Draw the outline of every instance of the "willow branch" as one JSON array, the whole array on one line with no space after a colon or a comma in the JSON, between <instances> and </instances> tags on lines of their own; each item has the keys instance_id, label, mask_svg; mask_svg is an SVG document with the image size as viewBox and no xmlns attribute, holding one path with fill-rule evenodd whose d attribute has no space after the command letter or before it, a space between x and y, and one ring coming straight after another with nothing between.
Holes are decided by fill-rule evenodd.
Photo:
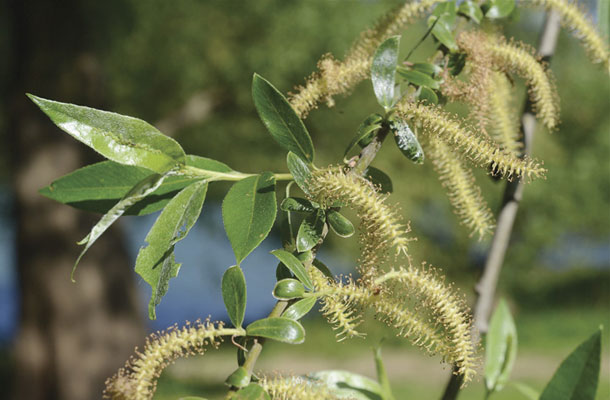
<instances>
[{"instance_id":1,"label":"willow branch","mask_svg":"<svg viewBox=\"0 0 610 400\"><path fill-rule=\"evenodd\" d=\"M493 307L497 284L504 261L520 202L522 198L524 185L522 179L517 179L507 183L497 220L497 227L488 254L482 275L475 287L477 298L474 308L474 324L473 341L478 342L481 334L487 333L489 320ZM560 26L560 16L552 10L547 15L544 27L540 37L538 50L544 61L549 62L554 53ZM521 121L523 148L523 155L529 155L531 151L531 146L536 125L536 120L532 108L532 103L527 99ZM463 376L455 374L455 369L445 389L442 400L453 400L457 398L462 382Z\"/></svg>"}]
</instances>

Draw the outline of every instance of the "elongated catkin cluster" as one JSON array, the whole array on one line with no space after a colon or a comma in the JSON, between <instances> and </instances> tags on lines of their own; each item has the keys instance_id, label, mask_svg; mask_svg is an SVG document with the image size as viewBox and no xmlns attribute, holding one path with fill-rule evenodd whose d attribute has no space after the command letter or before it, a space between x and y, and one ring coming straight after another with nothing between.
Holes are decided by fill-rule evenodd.
<instances>
[{"instance_id":1,"label":"elongated catkin cluster","mask_svg":"<svg viewBox=\"0 0 610 400\"><path fill-rule=\"evenodd\" d=\"M515 109L511 88L511 84L506 76L500 72L493 72L487 95L489 106L489 114L487 131L494 140L503 149L517 156L521 154L523 146L521 140L521 134Z\"/></svg>"},{"instance_id":2,"label":"elongated catkin cluster","mask_svg":"<svg viewBox=\"0 0 610 400\"><path fill-rule=\"evenodd\" d=\"M329 400L339 399L326 387L321 385L317 385L310 381L300 377L294 376L272 376L274 377L263 376L259 383L270 396L272 400L318 400L322 399Z\"/></svg>"},{"instance_id":3,"label":"elongated catkin cluster","mask_svg":"<svg viewBox=\"0 0 610 400\"><path fill-rule=\"evenodd\" d=\"M228 334L223 327L222 323L213 323L207 321L188 324L181 328L173 327L164 332L160 332L149 337L142 352L136 351L136 355L126 363L125 367L121 369L111 378L106 381L106 387L103 397L115 400L147 400L152 398L156 389L156 382L164 368L178 358L204 353L208 347L217 347L222 337Z\"/></svg>"}]
</instances>

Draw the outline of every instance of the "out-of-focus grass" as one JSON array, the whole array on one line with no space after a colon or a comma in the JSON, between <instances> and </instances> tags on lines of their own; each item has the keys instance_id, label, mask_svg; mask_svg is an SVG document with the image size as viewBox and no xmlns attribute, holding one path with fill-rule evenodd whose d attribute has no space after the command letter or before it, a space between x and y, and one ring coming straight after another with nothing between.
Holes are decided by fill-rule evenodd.
<instances>
[{"instance_id":1,"label":"out-of-focus grass","mask_svg":"<svg viewBox=\"0 0 610 400\"><path fill-rule=\"evenodd\" d=\"M438 359L428 357L398 338L391 336L391 331L382 328L375 322L364 325L369 335L365 340L354 339L338 343L333 340L334 333L327 324L317 318L304 321L307 332L307 342L298 346L267 344L257 366L262 370L299 374L318 369L347 369L373 377L375 373L371 349L382 337L386 338L383 344L384 359L397 399L440 399L449 371ZM518 358L512 378L541 391L560 363L577 345L591 335L599 325L610 326L610 314L604 309L566 309L515 313L519 337L519 351ZM226 342L218 351L211 351L204 356L180 361L165 372L161 378L155 399L174 400L187 395L205 396L209 399L221 399L226 390L221 381L235 368L235 350ZM602 369L597 399L610 399L610 338L605 328L603 335ZM459 400L479 400L484 398L483 381L479 379L462 392ZM517 400L525 398L514 388L507 386L503 391L492 396L491 400Z\"/></svg>"}]
</instances>

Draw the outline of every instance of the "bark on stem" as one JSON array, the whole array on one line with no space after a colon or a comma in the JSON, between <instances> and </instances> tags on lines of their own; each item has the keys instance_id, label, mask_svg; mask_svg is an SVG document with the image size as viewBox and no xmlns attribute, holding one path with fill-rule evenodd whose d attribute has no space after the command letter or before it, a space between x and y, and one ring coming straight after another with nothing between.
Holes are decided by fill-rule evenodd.
<instances>
[{"instance_id":1,"label":"bark on stem","mask_svg":"<svg viewBox=\"0 0 610 400\"><path fill-rule=\"evenodd\" d=\"M475 287L477 299L473 308L474 318L474 324L473 341L478 342L481 334L487 333L489 319L492 312L497 284L512 233L514 223L522 196L524 183L520 178L511 182L507 182L503 199L497 219L497 227L488 254L482 275ZM538 51L544 61L549 62L554 52L560 27L560 16L552 10L547 15L544 27L540 37ZM531 102L527 100L522 116L521 123L523 147L523 153L527 155L531 154L531 146L536 125L536 121ZM457 375L454 370L443 395L442 400L456 400L463 380L462 375Z\"/></svg>"}]
</instances>

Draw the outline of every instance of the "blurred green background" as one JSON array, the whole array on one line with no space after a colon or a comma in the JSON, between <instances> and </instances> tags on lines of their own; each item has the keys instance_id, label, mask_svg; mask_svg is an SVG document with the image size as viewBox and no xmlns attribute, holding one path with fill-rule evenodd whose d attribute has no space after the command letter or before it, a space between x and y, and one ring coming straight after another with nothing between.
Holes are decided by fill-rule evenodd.
<instances>
[{"instance_id":1,"label":"blurred green background","mask_svg":"<svg viewBox=\"0 0 610 400\"><path fill-rule=\"evenodd\" d=\"M250 81L256 71L285 93L290 91L315 69L318 58L329 51L340 59L361 30L399 2L366 0L246 1L210 1L114 0L106 2L82 1L72 16L49 12L61 29L57 37L32 38L50 43L49 54L38 62L40 82L52 80L74 94L80 87L72 81L70 65L63 65L61 75L45 74L45 63L62 66L61 53L52 53L53 40L76 40L87 50L84 55L99 75L103 108L147 120L178 140L187 152L221 160L240 172L286 171L284 155L264 129L251 102ZM610 327L610 163L610 83L600 67L591 65L575 39L562 31L552 67L561 98L562 124L557 132L536 132L533 155L544 161L548 178L527 184L498 290L510 302L519 332L519 356L513 377L541 389L564 357L601 324ZM411 246L413 258L439 267L471 298L490 243L473 239L454 217L445 193L429 164L412 165L388 141L373 164L390 174L396 190L391 200L399 204L419 240ZM438 360L427 358L374 323L367 324L368 338L336 344L330 328L318 317L305 320L308 338L304 346L267 345L259 366L264 369L298 373L324 368L348 368L372 376L374 369L371 347L385 336L384 351L398 398L439 398L449 372ZM362 119L378 109L368 80L357 86L347 99L338 97L334 108L319 107L306 121L316 149L318 166L340 162L344 150ZM221 395L223 378L231 372L235 357L229 345L218 351L177 363L162 375L156 399L174 399L184 395ZM534 45L543 20L542 13L524 9L508 21L504 33ZM0 66L2 88L0 130L7 144L11 142L9 88L14 75L8 64ZM0 15L0 48L9 60L18 28L10 15L14 2L6 1ZM493 181L482 171L476 176L493 211L498 207L505 183ZM356 239L327 241L344 265L354 264L358 248ZM12 191L8 184L15 181L11 166L10 145L5 145L0 160L3 195L10 199ZM598 398L610 398L608 335L604 332L603 372ZM411 25L402 36L404 55L425 32L424 23ZM11 354L11 334L6 334L2 381L9 383L14 360ZM483 399L483 384L479 380L463 393L460 399ZM219 202L229 186L221 184L211 186L206 202ZM429 39L415 53L412 59L424 59L432 53L433 44ZM520 399L516 391L508 387L497 399ZM69 33L76 23L85 34L77 38ZM27 89L46 97L46 92L37 90L36 79ZM523 98L522 82L517 81L517 99ZM1 266L7 271L16 268L14 260ZM80 95L55 100L78 102ZM54 8L34 1L33 6Z\"/></svg>"}]
</instances>

